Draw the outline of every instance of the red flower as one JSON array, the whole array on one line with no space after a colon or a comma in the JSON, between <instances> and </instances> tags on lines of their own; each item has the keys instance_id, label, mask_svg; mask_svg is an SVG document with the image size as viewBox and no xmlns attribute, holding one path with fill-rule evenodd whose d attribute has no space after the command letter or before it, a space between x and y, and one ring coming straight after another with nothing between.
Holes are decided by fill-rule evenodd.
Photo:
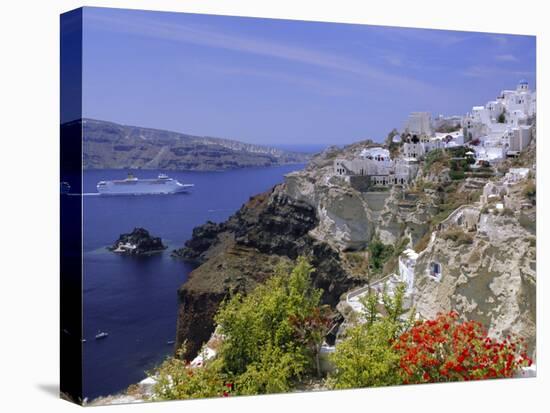
<instances>
[{"instance_id":1,"label":"red flower","mask_svg":"<svg viewBox=\"0 0 550 413\"><path fill-rule=\"evenodd\" d=\"M512 377L521 367L532 363L525 353L520 353L522 340L514 341L509 338L503 341L499 342L488 337L487 332L479 322L471 321L459 322L457 312L446 314L439 314L436 319L423 322L417 322L408 333L404 333L395 341L393 348L400 356L400 364L403 380L409 383L416 383L432 381L465 380L474 380L482 378L503 377Z\"/></svg>"}]
</instances>

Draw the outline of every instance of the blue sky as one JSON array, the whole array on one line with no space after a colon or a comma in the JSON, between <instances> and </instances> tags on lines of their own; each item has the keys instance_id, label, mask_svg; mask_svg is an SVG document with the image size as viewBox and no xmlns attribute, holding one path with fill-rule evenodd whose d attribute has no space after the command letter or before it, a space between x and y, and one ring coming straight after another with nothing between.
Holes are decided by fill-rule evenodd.
<instances>
[{"instance_id":1,"label":"blue sky","mask_svg":"<svg viewBox=\"0 0 550 413\"><path fill-rule=\"evenodd\" d=\"M514 88L520 79L527 79L535 89L535 36L526 36L342 24L95 8L84 8L83 116L128 124L178 131L193 134L223 137L261 144L344 144L367 138L382 140L393 127L401 128L410 111L428 111L434 114L462 114L474 106L494 98L500 90Z\"/></svg>"}]
</instances>

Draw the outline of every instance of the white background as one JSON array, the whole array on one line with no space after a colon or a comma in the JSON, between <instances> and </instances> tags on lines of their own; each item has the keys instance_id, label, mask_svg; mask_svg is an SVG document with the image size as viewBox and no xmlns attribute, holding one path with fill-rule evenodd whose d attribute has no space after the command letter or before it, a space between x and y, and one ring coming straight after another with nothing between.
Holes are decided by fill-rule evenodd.
<instances>
[{"instance_id":1,"label":"white background","mask_svg":"<svg viewBox=\"0 0 550 413\"><path fill-rule=\"evenodd\" d=\"M82 5L120 7L280 18L498 32L537 35L538 167L538 337L538 375L536 379L504 380L488 382L417 386L303 394L147 404L128 406L102 407L100 411L166 412L178 409L189 411L296 411L300 408L306 411L334 412L353 408L361 411L388 410L454 412L548 410L550 383L548 368L548 321L546 299L550 298L546 279L549 268L548 235L540 229L548 228L548 191L545 182L549 175L548 148L546 130L550 46L548 16L544 1L471 0L347 1L228 0L176 1L161 0L87 1L52 0L32 1L11 0L2 2L0 20L1 40L0 57L0 195L0 318L0 410L7 412L17 411L64 412L80 408L58 399L58 251L58 204L59 47L59 14Z\"/></svg>"}]
</instances>

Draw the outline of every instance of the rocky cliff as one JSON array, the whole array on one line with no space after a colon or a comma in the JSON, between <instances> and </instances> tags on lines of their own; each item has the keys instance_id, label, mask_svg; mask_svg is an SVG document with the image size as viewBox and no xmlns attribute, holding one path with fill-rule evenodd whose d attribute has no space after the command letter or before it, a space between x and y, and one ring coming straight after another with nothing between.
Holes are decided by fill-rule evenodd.
<instances>
[{"instance_id":1,"label":"rocky cliff","mask_svg":"<svg viewBox=\"0 0 550 413\"><path fill-rule=\"evenodd\" d=\"M229 139L197 136L162 130L117 124L117 123L88 119L82 119L83 141L83 167L87 169L157 169L180 170L218 170L258 166L272 166L293 163L304 163L309 159L309 155L302 153L285 151L270 147L245 143Z\"/></svg>"},{"instance_id":2,"label":"rocky cliff","mask_svg":"<svg viewBox=\"0 0 550 413\"><path fill-rule=\"evenodd\" d=\"M182 249L175 251L174 255L198 264L179 292L180 307L178 317L177 340L178 345L188 340L187 357L193 356L214 330L213 317L221 301L234 291L248 291L271 274L276 265L289 262L300 255L308 256L316 270L313 276L313 283L324 291L323 301L335 307L342 294L359 285L365 285L397 270L397 257L402 247L414 247L419 253L414 301L420 316L430 318L440 311L457 310L463 317L481 320L494 335L518 333L528 338L531 349L534 345L535 271L534 225L535 221L534 205L526 198L525 183L511 187L503 201L507 208L497 210L493 204L486 205L481 202L486 186L498 184L503 178L488 173L485 177L470 176L452 181L444 170L423 169L409 186L396 185L386 190L367 191L342 178L333 174L333 162L336 157L354 156L358 149L373 144L367 141L341 148L331 148L313 158L304 170L287 175L284 182L266 193L254 197L225 223L209 222L195 229L192 237ZM382 274L374 272L368 250L373 238L393 247L393 253L383 267ZM458 218L468 208L464 205L471 205L464 235L454 227L449 229L449 222L463 224ZM439 263L443 276L437 281L431 274L433 263ZM509 214L513 208L523 208L520 212Z\"/></svg>"},{"instance_id":3,"label":"rocky cliff","mask_svg":"<svg viewBox=\"0 0 550 413\"><path fill-rule=\"evenodd\" d=\"M464 318L479 321L488 328L491 335L501 338L509 334L525 337L530 352L534 352L536 331L536 270L535 207L525 194L526 181L509 186L503 204L498 197L493 197L494 201L481 201L458 210L449 217L433 235L427 247L419 256L415 270L415 308L423 318L432 318L439 312L455 310ZM438 271L434 275L434 265Z\"/></svg>"},{"instance_id":4,"label":"rocky cliff","mask_svg":"<svg viewBox=\"0 0 550 413\"><path fill-rule=\"evenodd\" d=\"M199 265L190 275L188 281L179 289L179 305L177 332L177 347L187 341L186 356L193 357L214 330L213 318L221 301L230 294L236 291L246 292L271 275L278 264L290 262L300 255L308 256L316 269L312 276L315 286L322 289L324 302L335 305L342 294L362 281L344 271L339 253L329 244L313 237L310 233L318 224L315 209L307 203L290 197L286 191L286 185L279 185L269 192L253 197L224 224L207 223L195 229L192 237L183 249L174 251L174 255L194 262Z\"/></svg>"},{"instance_id":5,"label":"rocky cliff","mask_svg":"<svg viewBox=\"0 0 550 413\"><path fill-rule=\"evenodd\" d=\"M391 192L362 192L332 173L332 164L334 157L355 153L360 148L373 142L362 142L342 149L332 148L315 157L305 170L287 175L284 183L263 194L254 197L225 223L208 222L194 229L192 238L187 241L184 248L174 251L173 255L194 263L198 266L190 275L189 279L179 290L180 307L178 316L177 341L178 347L187 339L187 357L193 356L213 331L213 317L221 301L233 291L248 291L272 273L275 266L282 262L289 262L300 255L308 256L316 270L312 277L316 287L323 289L323 301L335 307L343 293L368 281L368 271L354 255L356 251L363 252L374 235L382 212L392 196Z\"/></svg>"}]
</instances>

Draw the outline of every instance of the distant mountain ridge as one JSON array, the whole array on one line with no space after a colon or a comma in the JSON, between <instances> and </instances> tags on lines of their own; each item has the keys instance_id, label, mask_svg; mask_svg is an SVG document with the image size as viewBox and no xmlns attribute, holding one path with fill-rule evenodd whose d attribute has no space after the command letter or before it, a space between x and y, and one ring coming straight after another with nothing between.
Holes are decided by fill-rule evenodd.
<instances>
[{"instance_id":1,"label":"distant mountain ridge","mask_svg":"<svg viewBox=\"0 0 550 413\"><path fill-rule=\"evenodd\" d=\"M83 168L88 169L156 169L179 170L202 170L206 171L265 166L273 166L296 163L304 163L309 160L310 154L288 151L272 147L241 142L236 140L204 136L199 136L165 130L118 124L113 122L84 118L82 122L83 140Z\"/></svg>"}]
</instances>

